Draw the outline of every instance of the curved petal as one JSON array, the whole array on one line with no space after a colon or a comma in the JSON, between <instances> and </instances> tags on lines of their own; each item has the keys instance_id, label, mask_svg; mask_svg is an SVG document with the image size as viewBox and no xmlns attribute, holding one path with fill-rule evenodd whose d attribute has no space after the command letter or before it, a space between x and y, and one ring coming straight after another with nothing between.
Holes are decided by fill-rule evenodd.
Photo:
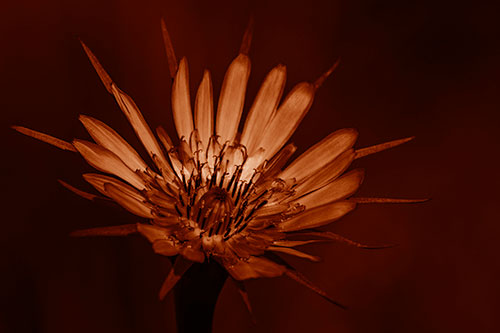
<instances>
[{"instance_id":1,"label":"curved petal","mask_svg":"<svg viewBox=\"0 0 500 333\"><path fill-rule=\"evenodd\" d=\"M303 181L295 188L296 196L297 197L301 196L318 189L323 187L333 181L343 173L347 169L354 159L355 154L353 149L349 149L328 164L323 167Z\"/></svg>"},{"instance_id":2,"label":"curved petal","mask_svg":"<svg viewBox=\"0 0 500 333\"><path fill-rule=\"evenodd\" d=\"M84 115L80 115L79 119L85 127L95 142L114 153L132 170L146 170L147 166L146 164L135 150L117 133L111 128L104 123L94 118Z\"/></svg>"},{"instance_id":3,"label":"curved petal","mask_svg":"<svg viewBox=\"0 0 500 333\"><path fill-rule=\"evenodd\" d=\"M232 142L236 136L241 116L243 110L246 88L250 72L250 62L249 57L243 54L239 54L230 65L225 75L219 99L216 122L216 134L220 136L222 145L227 141Z\"/></svg>"},{"instance_id":4,"label":"curved petal","mask_svg":"<svg viewBox=\"0 0 500 333\"><path fill-rule=\"evenodd\" d=\"M266 127L276 111L283 92L286 80L286 67L282 65L278 65L270 71L264 80L251 108L247 117L243 131L241 140L241 144L247 148L249 155L253 155L261 138Z\"/></svg>"},{"instance_id":5,"label":"curved petal","mask_svg":"<svg viewBox=\"0 0 500 333\"><path fill-rule=\"evenodd\" d=\"M356 207L355 203L348 201L341 201L325 205L312 209L305 210L302 214L295 216L288 220L278 225L278 230L287 232L323 226L337 220L351 211Z\"/></svg>"},{"instance_id":6,"label":"curved petal","mask_svg":"<svg viewBox=\"0 0 500 333\"><path fill-rule=\"evenodd\" d=\"M160 227L153 225L141 223L137 223L137 231L147 238L151 243L156 243L154 242L165 240L169 240L170 232L165 228Z\"/></svg>"},{"instance_id":7,"label":"curved petal","mask_svg":"<svg viewBox=\"0 0 500 333\"><path fill-rule=\"evenodd\" d=\"M287 271L286 267L278 264L266 258L260 257L251 256L248 260L238 260L236 264L231 264L225 263L224 265L226 269L233 278L237 280L244 280L252 278L269 277L275 277L283 275Z\"/></svg>"},{"instance_id":8,"label":"curved petal","mask_svg":"<svg viewBox=\"0 0 500 333\"><path fill-rule=\"evenodd\" d=\"M181 138L189 139L190 134L193 130L193 124L191 106L189 84L189 74L187 61L185 57L183 57L180 62L178 70L172 86L172 108L175 125L180 139Z\"/></svg>"},{"instance_id":9,"label":"curved petal","mask_svg":"<svg viewBox=\"0 0 500 333\"><path fill-rule=\"evenodd\" d=\"M133 214L143 217L148 218L152 218L154 217L151 212L151 205L145 204L142 200L138 200L136 195L130 195L128 191L122 191L121 188L113 184L105 183L104 186L107 196L111 198L124 208Z\"/></svg>"},{"instance_id":10,"label":"curved petal","mask_svg":"<svg viewBox=\"0 0 500 333\"><path fill-rule=\"evenodd\" d=\"M319 189L300 198L293 202L303 205L308 209L309 209L323 205L336 201L344 199L352 195L357 191L363 180L364 176L364 171L361 169L357 169L350 172L338 179Z\"/></svg>"},{"instance_id":11,"label":"curved petal","mask_svg":"<svg viewBox=\"0 0 500 333\"><path fill-rule=\"evenodd\" d=\"M211 78L209 70L205 70L203 77L197 92L195 104L195 126L198 131L200 139L204 147L208 147L208 143L210 138L213 134L214 113L213 106L213 91Z\"/></svg>"},{"instance_id":12,"label":"curved petal","mask_svg":"<svg viewBox=\"0 0 500 333\"><path fill-rule=\"evenodd\" d=\"M178 256L176 259L174 264L172 268L163 283L161 288L159 292L159 300L163 300L168 293L175 285L180 279L185 272L190 268L193 263L190 261L185 259L181 256Z\"/></svg>"},{"instance_id":13,"label":"curved petal","mask_svg":"<svg viewBox=\"0 0 500 333\"><path fill-rule=\"evenodd\" d=\"M111 91L120 107L132 126L134 130L146 149L148 153L167 179L171 180L173 176L173 172L168 163L164 155L158 142L154 136L151 130L137 106L131 98L117 87L114 83L111 86Z\"/></svg>"},{"instance_id":14,"label":"curved petal","mask_svg":"<svg viewBox=\"0 0 500 333\"><path fill-rule=\"evenodd\" d=\"M126 184L119 180L112 177L100 174L89 173L87 174L83 174L83 178L95 188L96 190L105 195L107 195L104 185L107 183L112 184L119 188L122 192L126 192L128 196L132 196L138 200L144 200L144 196L134 188Z\"/></svg>"},{"instance_id":15,"label":"curved petal","mask_svg":"<svg viewBox=\"0 0 500 333\"><path fill-rule=\"evenodd\" d=\"M128 167L124 163L118 156L105 148L90 142L82 140L74 140L73 145L90 165L99 170L108 173L113 174L123 179L138 189L144 189L145 187L141 178Z\"/></svg>"},{"instance_id":16,"label":"curved petal","mask_svg":"<svg viewBox=\"0 0 500 333\"><path fill-rule=\"evenodd\" d=\"M20 126L12 126L13 129L25 135L29 136L46 143L50 144L59 148L65 150L76 152L75 148L72 144L44 133L43 133Z\"/></svg>"},{"instance_id":17,"label":"curved petal","mask_svg":"<svg viewBox=\"0 0 500 333\"><path fill-rule=\"evenodd\" d=\"M303 82L296 85L287 96L266 128L258 146L264 148L265 152L265 158L269 159L286 143L298 126L301 121L312 105L315 90L313 85L307 82Z\"/></svg>"},{"instance_id":18,"label":"curved petal","mask_svg":"<svg viewBox=\"0 0 500 333\"><path fill-rule=\"evenodd\" d=\"M307 259L314 262L318 262L322 259L320 257L314 256L303 252L292 248L272 246L268 248L268 250L276 252L280 252L305 259Z\"/></svg>"},{"instance_id":19,"label":"curved petal","mask_svg":"<svg viewBox=\"0 0 500 333\"><path fill-rule=\"evenodd\" d=\"M301 155L284 170L279 176L280 178L285 179L294 178L299 182L303 179L307 178L312 175L332 161L342 153L353 146L357 137L357 131L353 129L342 129L332 133Z\"/></svg>"}]
</instances>

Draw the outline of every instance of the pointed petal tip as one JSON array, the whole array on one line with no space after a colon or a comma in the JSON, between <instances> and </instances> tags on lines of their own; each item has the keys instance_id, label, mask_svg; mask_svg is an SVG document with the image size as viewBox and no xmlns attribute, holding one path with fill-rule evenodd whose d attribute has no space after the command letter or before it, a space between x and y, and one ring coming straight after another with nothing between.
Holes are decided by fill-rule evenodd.
<instances>
[{"instance_id":1,"label":"pointed petal tip","mask_svg":"<svg viewBox=\"0 0 500 333\"><path fill-rule=\"evenodd\" d=\"M124 225L113 226L105 227L100 227L85 229L78 230L70 232L69 236L74 237L102 236L126 236L137 232L136 224L126 224Z\"/></svg>"},{"instance_id":2,"label":"pointed petal tip","mask_svg":"<svg viewBox=\"0 0 500 333\"><path fill-rule=\"evenodd\" d=\"M249 19L242 41L239 52L241 54L248 55L251 45L252 38L253 34L254 19L253 15L250 15Z\"/></svg>"},{"instance_id":3,"label":"pointed petal tip","mask_svg":"<svg viewBox=\"0 0 500 333\"><path fill-rule=\"evenodd\" d=\"M396 147L403 144L415 139L415 136L395 140L372 146L363 148L356 150L356 154L355 159L356 159L370 155L376 153L392 148Z\"/></svg>"},{"instance_id":4,"label":"pointed petal tip","mask_svg":"<svg viewBox=\"0 0 500 333\"><path fill-rule=\"evenodd\" d=\"M340 62L340 57L339 57L332 66L315 81L314 84L315 89L318 89L338 66Z\"/></svg>"},{"instance_id":5,"label":"pointed petal tip","mask_svg":"<svg viewBox=\"0 0 500 333\"><path fill-rule=\"evenodd\" d=\"M167 57L167 61L171 78L175 78L178 69L178 65L177 60L172 43L171 39L166 26L165 21L162 17L161 20L161 27L164 44Z\"/></svg>"},{"instance_id":6,"label":"pointed petal tip","mask_svg":"<svg viewBox=\"0 0 500 333\"><path fill-rule=\"evenodd\" d=\"M38 140L49 144L64 150L76 152L75 147L70 143L47 134L30 129L22 126L12 125L11 128L22 134L26 135Z\"/></svg>"},{"instance_id":7,"label":"pointed petal tip","mask_svg":"<svg viewBox=\"0 0 500 333\"><path fill-rule=\"evenodd\" d=\"M422 203L427 202L431 200L431 198L421 198L413 199L391 198L383 198L363 197L355 197L350 199L350 201L353 201L359 204L382 204L386 203L393 204L403 204L418 203Z\"/></svg>"},{"instance_id":8,"label":"pointed petal tip","mask_svg":"<svg viewBox=\"0 0 500 333\"><path fill-rule=\"evenodd\" d=\"M112 90L111 88L113 84L113 82L111 78L101 65L97 58L93 53L81 39L79 39L80 42L86 54L101 80L108 92L112 94Z\"/></svg>"},{"instance_id":9,"label":"pointed petal tip","mask_svg":"<svg viewBox=\"0 0 500 333\"><path fill-rule=\"evenodd\" d=\"M97 195L91 194L78 189L67 183L62 180L58 179L57 181L64 187L74 193L88 200L93 201L96 197L97 199Z\"/></svg>"}]
</instances>

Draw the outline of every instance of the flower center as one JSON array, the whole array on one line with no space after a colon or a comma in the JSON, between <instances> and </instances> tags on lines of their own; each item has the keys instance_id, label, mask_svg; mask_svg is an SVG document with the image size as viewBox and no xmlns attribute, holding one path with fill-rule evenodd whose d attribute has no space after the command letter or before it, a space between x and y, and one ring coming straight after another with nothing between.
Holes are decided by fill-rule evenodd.
<instances>
[{"instance_id":1,"label":"flower center","mask_svg":"<svg viewBox=\"0 0 500 333\"><path fill-rule=\"evenodd\" d=\"M234 203L229 193L224 189L217 187L213 187L203 195L195 206L195 212L197 211L196 221L202 230L208 231L209 235L216 234L225 229L231 218L234 207Z\"/></svg>"}]
</instances>

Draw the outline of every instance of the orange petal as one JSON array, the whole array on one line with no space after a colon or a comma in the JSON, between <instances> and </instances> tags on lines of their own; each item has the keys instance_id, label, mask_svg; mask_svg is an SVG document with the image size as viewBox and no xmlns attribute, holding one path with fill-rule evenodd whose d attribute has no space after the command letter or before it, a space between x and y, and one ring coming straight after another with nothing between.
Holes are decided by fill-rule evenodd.
<instances>
[{"instance_id":1,"label":"orange petal","mask_svg":"<svg viewBox=\"0 0 500 333\"><path fill-rule=\"evenodd\" d=\"M127 224L125 225L102 227L92 228L74 231L70 233L70 236L76 237L99 236L124 236L132 234L137 232L137 228L136 224Z\"/></svg>"},{"instance_id":2,"label":"orange petal","mask_svg":"<svg viewBox=\"0 0 500 333\"><path fill-rule=\"evenodd\" d=\"M260 257L251 256L247 261L238 260L236 264L223 264L231 276L237 280L244 280L252 278L269 277L275 277L280 276L285 273L286 269L285 266L280 265L266 258Z\"/></svg>"},{"instance_id":3,"label":"orange petal","mask_svg":"<svg viewBox=\"0 0 500 333\"><path fill-rule=\"evenodd\" d=\"M138 200L135 195L130 195L128 191L122 191L121 188L113 184L105 183L104 185L105 191L108 197L112 199L127 210L135 215L147 218L154 218L151 212L152 207L150 204L146 204L143 200Z\"/></svg>"},{"instance_id":4,"label":"orange petal","mask_svg":"<svg viewBox=\"0 0 500 333\"><path fill-rule=\"evenodd\" d=\"M78 189L67 183L61 180L58 180L59 183L66 188L76 194L88 200L92 200L91 201L98 197L98 196Z\"/></svg>"},{"instance_id":5,"label":"orange petal","mask_svg":"<svg viewBox=\"0 0 500 333\"><path fill-rule=\"evenodd\" d=\"M85 127L95 142L114 153L132 170L141 170L143 171L147 169L147 165L133 148L117 133L111 128L102 122L94 118L84 115L80 115L79 119Z\"/></svg>"},{"instance_id":6,"label":"orange petal","mask_svg":"<svg viewBox=\"0 0 500 333\"><path fill-rule=\"evenodd\" d=\"M361 169L357 169L350 172L338 179L317 190L298 199L293 202L303 205L308 209L309 209L323 205L336 201L344 199L352 195L357 191L363 180L364 176L364 171Z\"/></svg>"},{"instance_id":7,"label":"orange petal","mask_svg":"<svg viewBox=\"0 0 500 333\"><path fill-rule=\"evenodd\" d=\"M230 65L225 75L219 99L216 120L216 134L220 136L222 144L233 141L236 135L243 109L247 84L250 72L250 62L249 57L243 54L239 54Z\"/></svg>"},{"instance_id":8,"label":"orange petal","mask_svg":"<svg viewBox=\"0 0 500 333\"><path fill-rule=\"evenodd\" d=\"M268 250L272 251L285 253L291 255L305 259L306 259L310 260L314 262L318 262L322 259L320 257L314 256L300 251L292 248L284 247L271 246L267 248L269 249Z\"/></svg>"},{"instance_id":9,"label":"orange petal","mask_svg":"<svg viewBox=\"0 0 500 333\"><path fill-rule=\"evenodd\" d=\"M155 253L166 256L171 256L175 255L179 253L179 249L175 246L174 242L170 240L158 240L153 243L153 249Z\"/></svg>"},{"instance_id":10,"label":"orange petal","mask_svg":"<svg viewBox=\"0 0 500 333\"><path fill-rule=\"evenodd\" d=\"M351 198L350 200L357 203L366 204L382 204L387 203L394 204L421 203L431 200L427 198L421 199L414 199L392 198L378 198L368 197L370 198L362 197L357 197L355 198Z\"/></svg>"},{"instance_id":11,"label":"orange petal","mask_svg":"<svg viewBox=\"0 0 500 333\"><path fill-rule=\"evenodd\" d=\"M314 284L303 275L297 271L292 269L288 269L285 274L297 282L305 286L331 303L343 309L346 309L346 307L336 301L335 301L324 291Z\"/></svg>"},{"instance_id":12,"label":"orange petal","mask_svg":"<svg viewBox=\"0 0 500 333\"><path fill-rule=\"evenodd\" d=\"M185 259L181 256L178 256L176 259L172 269L171 269L164 282L159 292L159 300L163 300L168 293L175 285L180 279L185 272L190 268L193 263Z\"/></svg>"},{"instance_id":13,"label":"orange petal","mask_svg":"<svg viewBox=\"0 0 500 333\"><path fill-rule=\"evenodd\" d=\"M376 153L392 148L410 141L414 139L416 137L412 136L414 137L410 137L402 139L395 140L388 142L356 150L356 159L359 158L372 154Z\"/></svg>"},{"instance_id":14,"label":"orange petal","mask_svg":"<svg viewBox=\"0 0 500 333\"><path fill-rule=\"evenodd\" d=\"M358 135L356 130L352 129L342 129L332 133L301 155L284 170L279 176L282 179L294 178L299 182L304 179L306 179L324 167L345 151L352 147L354 144Z\"/></svg>"},{"instance_id":15,"label":"orange petal","mask_svg":"<svg viewBox=\"0 0 500 333\"><path fill-rule=\"evenodd\" d=\"M62 140L40 132L36 131L20 126L12 126L13 129L21 133L34 138L41 141L52 145L57 147L61 149L75 152L77 151L72 144Z\"/></svg>"},{"instance_id":16,"label":"orange petal","mask_svg":"<svg viewBox=\"0 0 500 333\"><path fill-rule=\"evenodd\" d=\"M108 173L113 174L123 179L138 189L144 189L145 187L141 178L129 168L124 163L118 156L105 148L90 142L82 140L74 140L73 143L74 146L90 165L99 170Z\"/></svg>"},{"instance_id":17,"label":"orange petal","mask_svg":"<svg viewBox=\"0 0 500 333\"><path fill-rule=\"evenodd\" d=\"M155 225L141 223L137 223L137 231L143 235L145 237L152 243L163 240L169 240L170 232L168 229L160 227Z\"/></svg>"},{"instance_id":18,"label":"orange petal","mask_svg":"<svg viewBox=\"0 0 500 333\"><path fill-rule=\"evenodd\" d=\"M177 72L178 65L177 62L173 46L167 29L164 21L162 17L161 22L161 26L163 39L167 57L167 61L169 66L169 71L172 78L174 78Z\"/></svg>"},{"instance_id":19,"label":"orange petal","mask_svg":"<svg viewBox=\"0 0 500 333\"><path fill-rule=\"evenodd\" d=\"M253 155L258 148L264 132L272 117L275 113L282 95L284 89L286 78L286 67L282 65L278 65L269 72L262 84L250 110L245 123L240 143L246 147L250 156Z\"/></svg>"},{"instance_id":20,"label":"orange petal","mask_svg":"<svg viewBox=\"0 0 500 333\"><path fill-rule=\"evenodd\" d=\"M303 179L303 182L299 183L295 189L297 196L301 196L308 193L321 188L330 183L339 177L350 165L354 159L354 149L348 149L339 156L309 177Z\"/></svg>"},{"instance_id":21,"label":"orange petal","mask_svg":"<svg viewBox=\"0 0 500 333\"><path fill-rule=\"evenodd\" d=\"M202 81L200 83L196 97L195 106L195 126L198 131L200 139L204 147L207 148L210 138L213 134L214 112L213 107L213 91L210 73L208 70L205 70Z\"/></svg>"},{"instance_id":22,"label":"orange petal","mask_svg":"<svg viewBox=\"0 0 500 333\"><path fill-rule=\"evenodd\" d=\"M264 131L263 135L258 146L262 147L265 151L265 159L270 159L288 140L294 132L310 108L314 98L314 86L308 82L303 82L296 85L288 95L280 106Z\"/></svg>"},{"instance_id":23,"label":"orange petal","mask_svg":"<svg viewBox=\"0 0 500 333\"><path fill-rule=\"evenodd\" d=\"M193 130L193 123L190 98L189 77L188 63L185 57L181 59L178 70L173 83L172 90L172 109L175 125L179 138L183 137L188 140Z\"/></svg>"},{"instance_id":24,"label":"orange petal","mask_svg":"<svg viewBox=\"0 0 500 333\"><path fill-rule=\"evenodd\" d=\"M337 220L351 211L356 207L355 203L347 201L340 201L310 209L304 210L304 212L285 221L278 225L278 230L288 232L304 229L319 227L330 223Z\"/></svg>"}]
</instances>

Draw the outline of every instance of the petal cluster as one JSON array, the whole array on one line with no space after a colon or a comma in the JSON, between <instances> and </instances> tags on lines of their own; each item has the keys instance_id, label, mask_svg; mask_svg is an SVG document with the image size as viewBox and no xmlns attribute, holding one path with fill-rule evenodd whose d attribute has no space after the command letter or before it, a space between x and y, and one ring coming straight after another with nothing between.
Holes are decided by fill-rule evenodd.
<instances>
[{"instance_id":1,"label":"petal cluster","mask_svg":"<svg viewBox=\"0 0 500 333\"><path fill-rule=\"evenodd\" d=\"M218 261L235 280L288 275L326 297L323 291L314 286L275 254L282 253L314 261L320 258L296 249L300 245L329 240L341 241L360 247L365 246L328 232L321 232L316 229L339 219L354 209L359 200L349 199L363 182L364 170L357 169L346 172L355 158L392 147L408 140L404 139L356 151L353 147L358 133L353 129L343 129L333 132L290 163L296 147L288 141L311 107L316 90L336 65L314 83L300 82L283 97L286 75L286 67L278 64L266 76L250 108L245 121L241 121L245 103L246 89L251 67L248 51L251 35L247 30L241 51L227 68L216 109L214 105L213 88L209 71L205 71L196 93L193 108L190 94L188 61L184 58L177 63L168 34L163 26L173 84L172 89L172 111L178 138L174 142L162 127L152 131L134 101L115 85L92 52L82 43L85 50L106 88L113 96L148 153L151 160L147 162L117 132L103 122L88 116L80 116L80 120L94 141L76 140L70 143L21 127L14 127L19 131L67 150L77 151L89 164L102 173L84 174L84 179L103 195L102 200L111 200L137 216L147 219L147 223L85 230L75 233L81 235L123 235L138 232L150 241L155 252L162 255L178 257L160 292L162 298L192 263L212 259ZM99 196L82 192L63 182L69 189L92 200Z\"/></svg>"}]
</instances>

